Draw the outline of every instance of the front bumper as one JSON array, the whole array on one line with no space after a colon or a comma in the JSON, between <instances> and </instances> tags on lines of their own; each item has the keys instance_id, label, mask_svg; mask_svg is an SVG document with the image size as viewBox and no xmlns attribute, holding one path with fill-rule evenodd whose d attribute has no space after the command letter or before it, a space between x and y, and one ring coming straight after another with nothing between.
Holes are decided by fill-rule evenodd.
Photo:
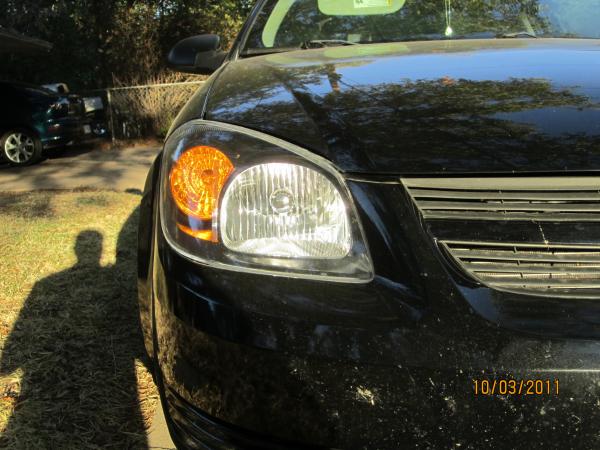
<instances>
[{"instance_id":1,"label":"front bumper","mask_svg":"<svg viewBox=\"0 0 600 450\"><path fill-rule=\"evenodd\" d=\"M281 449L296 450L304 449L309 450L306 446L244 430L218 420L209 416L186 401L172 389L165 389L164 394L168 411L169 423L172 436L178 448L209 448L217 450L222 450L235 448L269 450Z\"/></svg>"},{"instance_id":2,"label":"front bumper","mask_svg":"<svg viewBox=\"0 0 600 450\"><path fill-rule=\"evenodd\" d=\"M212 435L204 420L182 419L181 406L187 404L223 425L221 440L231 448L249 448L245 440L230 436L228 429L239 430L246 439L268 435L257 448L287 448L291 445L275 446L280 440L330 448L434 448L498 446L521 448L527 443L544 443L553 446L558 442L578 448L593 448L599 444L600 418L600 375L597 363L598 347L596 342L576 340L551 341L510 333L500 336L488 335L489 353L478 353L477 342L484 334L474 334L471 350L468 339L462 342L432 333L420 343L412 340L410 328L390 319L387 326L334 325L324 319L312 322L232 308L225 296L219 299L209 291L225 288L235 291L229 283L237 283L250 297L268 302L284 298L278 294L278 284L252 277L256 288L250 288L250 281L207 270L202 271L204 282L192 291L182 283L180 276L159 278L156 312L159 364L166 387L169 418L190 448L203 448L200 443L216 448L212 438L190 432L190 424ZM473 379L559 379L560 394L475 396ZM181 270L186 263L171 253L167 258ZM457 325L475 330L470 318ZM296 302L310 301L298 294ZM516 360L522 361L511 368L508 363ZM188 276L191 272L175 270Z\"/></svg>"},{"instance_id":3,"label":"front bumper","mask_svg":"<svg viewBox=\"0 0 600 450\"><path fill-rule=\"evenodd\" d=\"M588 324L588 339L559 326L546 335L527 331L536 327L531 318L538 307L544 331L561 304L549 299L522 300L528 308L528 320L519 322L520 310L506 309L506 299L493 295L488 306L483 289L467 292L456 281L437 256L408 207L400 201L373 202L369 199L399 195L395 188L352 185L374 259L377 276L371 283L360 285L307 281L223 271L198 265L177 254L168 246L160 229L156 230L152 277L155 311L156 351L169 423L178 445L191 448L277 448L310 447L355 449L440 448L597 448L600 444L600 344ZM473 381L544 380L559 381L559 392L475 395ZM502 326L486 317L469 303L478 300L492 312L488 317L502 317ZM399 204L395 212L386 212L385 204ZM552 311L544 316L544 301ZM378 189L389 189L388 194L373 192ZM585 301L586 312L595 313Z\"/></svg>"}]
</instances>

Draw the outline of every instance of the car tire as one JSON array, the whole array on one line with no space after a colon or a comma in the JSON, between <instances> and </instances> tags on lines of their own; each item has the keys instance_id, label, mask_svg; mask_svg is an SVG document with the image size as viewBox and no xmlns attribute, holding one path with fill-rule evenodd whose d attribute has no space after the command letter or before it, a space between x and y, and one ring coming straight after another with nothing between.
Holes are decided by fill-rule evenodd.
<instances>
[{"instance_id":1,"label":"car tire","mask_svg":"<svg viewBox=\"0 0 600 450\"><path fill-rule=\"evenodd\" d=\"M37 163L42 159L42 143L36 134L26 129L16 128L3 133L0 139L0 150L3 158L10 164L14 166L25 166Z\"/></svg>"}]
</instances>

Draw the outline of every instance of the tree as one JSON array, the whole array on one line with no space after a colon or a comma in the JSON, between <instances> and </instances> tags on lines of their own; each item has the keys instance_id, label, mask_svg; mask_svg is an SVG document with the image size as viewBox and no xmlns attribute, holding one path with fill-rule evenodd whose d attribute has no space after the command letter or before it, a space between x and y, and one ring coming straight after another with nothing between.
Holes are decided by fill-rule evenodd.
<instances>
[{"instance_id":1,"label":"tree","mask_svg":"<svg viewBox=\"0 0 600 450\"><path fill-rule=\"evenodd\" d=\"M123 81L143 78L142 74L152 77L164 69L164 56L178 40L191 35L206 33L220 34L224 39L224 46L229 46L254 2L247 0L153 0L147 1L115 0L0 0L0 9L6 13L0 18L0 26L52 42L55 46L48 54L3 56L0 68L0 78L38 83L65 82L75 89L110 87L116 79Z\"/></svg>"},{"instance_id":2,"label":"tree","mask_svg":"<svg viewBox=\"0 0 600 450\"><path fill-rule=\"evenodd\" d=\"M66 82L76 89L107 87L112 85L116 79L126 82L142 78L140 74L152 77L164 69L164 56L177 41L188 36L205 33L219 34L223 39L223 47L228 48L256 0L0 0L0 25L54 43L51 53L33 56L15 55L3 58L0 68L0 77L37 83ZM373 40L408 38L423 38L445 32L445 15L444 0L407 0L403 8L396 14L383 16L369 16L353 20L342 17L323 17L316 6L316 0L296 2L292 7L285 22L287 33L279 33L277 45L297 45L298 36L304 36L308 39L326 39L350 33L372 34ZM523 31L523 12L531 19L531 25L544 31L548 25L540 11L539 0L452 0L452 26L458 36L489 30L504 32Z\"/></svg>"}]
</instances>

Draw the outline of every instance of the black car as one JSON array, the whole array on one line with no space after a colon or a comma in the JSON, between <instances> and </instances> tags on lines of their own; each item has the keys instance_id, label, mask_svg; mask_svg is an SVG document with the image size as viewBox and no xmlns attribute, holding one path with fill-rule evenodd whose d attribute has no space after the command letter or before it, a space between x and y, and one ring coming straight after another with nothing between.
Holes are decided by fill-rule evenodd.
<instances>
[{"instance_id":1,"label":"black car","mask_svg":"<svg viewBox=\"0 0 600 450\"><path fill-rule=\"evenodd\" d=\"M482 1L364 0L260 0L229 53L223 53L215 36L198 36L181 41L168 56L172 68L214 74L180 112L148 177L141 206L139 244L139 300L146 347L155 364L162 402L172 436L178 448L205 449L341 448L346 449L448 448L600 448L600 26L600 5L597 0Z\"/></svg>"},{"instance_id":2,"label":"black car","mask_svg":"<svg viewBox=\"0 0 600 450\"><path fill-rule=\"evenodd\" d=\"M0 97L3 101L3 106L0 110L0 159L15 165L20 166L33 164L41 160L47 150L62 147L69 144L88 140L93 137L91 120L86 116L83 100L79 96L66 94L62 95L45 88L23 83L13 82L0 82Z\"/></svg>"}]
</instances>

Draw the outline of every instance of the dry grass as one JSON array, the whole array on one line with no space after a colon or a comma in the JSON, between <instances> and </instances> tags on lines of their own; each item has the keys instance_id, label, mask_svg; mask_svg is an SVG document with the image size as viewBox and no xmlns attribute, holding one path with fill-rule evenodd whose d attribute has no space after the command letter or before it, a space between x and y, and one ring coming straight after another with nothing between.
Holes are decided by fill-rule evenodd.
<instances>
[{"instance_id":1,"label":"dry grass","mask_svg":"<svg viewBox=\"0 0 600 450\"><path fill-rule=\"evenodd\" d=\"M134 138L155 136L161 137L165 136L172 122L180 110L201 85L197 84L181 84L174 86L159 86L113 91L112 95L114 108L119 119L117 122L121 123L126 119L130 135L124 138ZM202 80L206 77L191 76L173 72L165 72L165 73L141 80L134 80L128 83L121 83L117 81L116 85L121 87L134 86L157 85L172 83L177 83ZM121 134L124 130L118 130Z\"/></svg>"},{"instance_id":2,"label":"dry grass","mask_svg":"<svg viewBox=\"0 0 600 450\"><path fill-rule=\"evenodd\" d=\"M135 249L138 196L133 194L99 191L51 193L0 194L0 326L0 447L20 449L45 449L146 448L145 432L153 416L158 397L145 360L138 322L135 283Z\"/></svg>"}]
</instances>

